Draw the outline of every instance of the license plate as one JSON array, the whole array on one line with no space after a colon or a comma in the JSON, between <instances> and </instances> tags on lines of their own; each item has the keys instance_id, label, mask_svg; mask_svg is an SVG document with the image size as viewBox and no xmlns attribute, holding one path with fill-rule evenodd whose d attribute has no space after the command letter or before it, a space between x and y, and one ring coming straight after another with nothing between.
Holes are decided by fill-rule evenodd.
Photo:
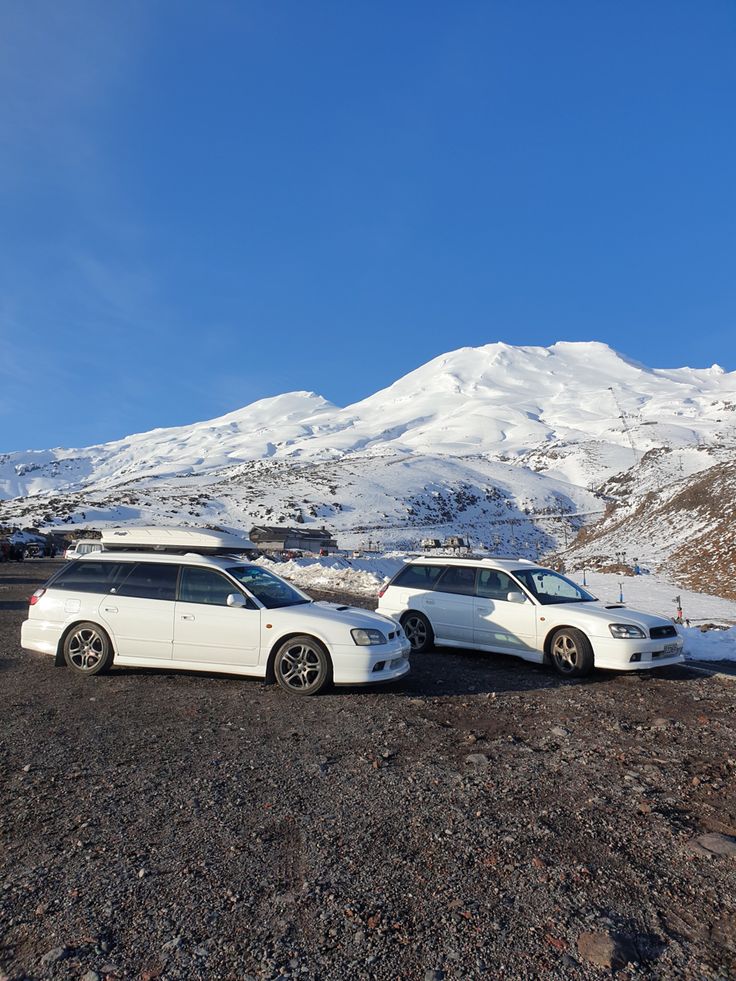
<instances>
[{"instance_id":1,"label":"license plate","mask_svg":"<svg viewBox=\"0 0 736 981\"><path fill-rule=\"evenodd\" d=\"M663 650L663 654L668 655L677 653L680 647L675 643L671 643L673 644L668 644L664 646Z\"/></svg>"}]
</instances>

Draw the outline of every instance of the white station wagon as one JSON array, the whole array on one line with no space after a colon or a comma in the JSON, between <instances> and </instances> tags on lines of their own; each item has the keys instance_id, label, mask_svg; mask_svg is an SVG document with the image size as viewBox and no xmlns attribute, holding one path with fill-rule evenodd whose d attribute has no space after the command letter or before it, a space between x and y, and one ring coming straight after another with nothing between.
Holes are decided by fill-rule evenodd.
<instances>
[{"instance_id":1,"label":"white station wagon","mask_svg":"<svg viewBox=\"0 0 736 981\"><path fill-rule=\"evenodd\" d=\"M378 612L391 617L402 625L415 652L427 651L433 644L511 654L532 662L550 662L561 675L571 677L587 675L594 667L619 670L641 670L683 662L682 641L673 624L665 618L629 609L619 604L607 605L564 576L525 560L479 559L449 559L421 558L407 564L379 593Z\"/></svg>"},{"instance_id":2,"label":"white station wagon","mask_svg":"<svg viewBox=\"0 0 736 981\"><path fill-rule=\"evenodd\" d=\"M357 684L393 681L409 673L410 644L399 625L389 618L364 610L316 601L264 568L234 556L124 551L99 551L66 565L31 597L28 619L22 624L21 647L46 654L82 675L94 675L115 665L166 668L225 673L275 679L286 692L299 695L315 695L329 684Z\"/></svg>"}]
</instances>

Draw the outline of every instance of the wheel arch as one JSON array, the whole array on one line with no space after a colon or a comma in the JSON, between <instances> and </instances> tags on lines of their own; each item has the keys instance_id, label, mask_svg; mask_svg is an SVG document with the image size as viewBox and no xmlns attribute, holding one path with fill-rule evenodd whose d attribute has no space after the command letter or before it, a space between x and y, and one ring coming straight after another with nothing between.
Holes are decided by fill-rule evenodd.
<instances>
[{"instance_id":1,"label":"wheel arch","mask_svg":"<svg viewBox=\"0 0 736 981\"><path fill-rule=\"evenodd\" d=\"M551 653L552 641L555 634L561 630L574 630L583 635L587 640L590 645L595 663L595 647L593 643L593 639L587 630L572 624L558 624L549 628L544 640L544 644L543 648L544 654L544 664L551 664Z\"/></svg>"},{"instance_id":2,"label":"wheel arch","mask_svg":"<svg viewBox=\"0 0 736 981\"><path fill-rule=\"evenodd\" d=\"M425 619L429 623L434 631L434 627L431 618L426 611L412 607L408 607L394 617L398 620L399 624L403 626L403 621L412 614L419 615Z\"/></svg>"},{"instance_id":3,"label":"wheel arch","mask_svg":"<svg viewBox=\"0 0 736 981\"><path fill-rule=\"evenodd\" d=\"M289 640L299 636L308 637L320 645L327 657L329 662L330 674L334 672L334 664L330 647L326 640L315 633L303 630L292 630L282 635L276 640L271 645L266 665L265 679L267 683L275 683L276 680L274 668L275 657L278 650L282 644Z\"/></svg>"},{"instance_id":4,"label":"wheel arch","mask_svg":"<svg viewBox=\"0 0 736 981\"><path fill-rule=\"evenodd\" d=\"M548 628L547 634L545 635L543 647L545 662L549 662L551 654L552 641L555 634L561 630L575 630L585 635L593 647L592 642L588 632L572 624L561 623Z\"/></svg>"},{"instance_id":5,"label":"wheel arch","mask_svg":"<svg viewBox=\"0 0 736 981\"><path fill-rule=\"evenodd\" d=\"M115 656L115 647L109 630L103 625L96 621L87 617L85 618L78 618L68 624L63 630L58 642L54 661L54 665L58 667L66 667L66 663L64 659L64 644L69 633L76 627L83 623L92 623L104 633L108 640L112 652L113 660Z\"/></svg>"}]
</instances>

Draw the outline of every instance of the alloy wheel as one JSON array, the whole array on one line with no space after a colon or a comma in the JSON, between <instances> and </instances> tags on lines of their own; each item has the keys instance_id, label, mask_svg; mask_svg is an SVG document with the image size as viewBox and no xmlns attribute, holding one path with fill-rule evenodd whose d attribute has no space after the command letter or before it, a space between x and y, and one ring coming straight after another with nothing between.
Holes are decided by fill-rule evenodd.
<instances>
[{"instance_id":1,"label":"alloy wheel","mask_svg":"<svg viewBox=\"0 0 736 981\"><path fill-rule=\"evenodd\" d=\"M324 657L318 649L306 643L301 642L286 649L280 656L277 669L285 685L290 689L303 693L317 686L321 681L325 670Z\"/></svg>"},{"instance_id":2,"label":"alloy wheel","mask_svg":"<svg viewBox=\"0 0 736 981\"><path fill-rule=\"evenodd\" d=\"M580 658L578 648L574 639L568 633L560 633L555 637L551 652L559 671L564 674L572 674L577 670Z\"/></svg>"},{"instance_id":3,"label":"alloy wheel","mask_svg":"<svg viewBox=\"0 0 736 981\"><path fill-rule=\"evenodd\" d=\"M68 657L75 667L82 671L92 671L99 663L105 654L105 642L101 635L92 628L87 627L78 630L73 633L68 642Z\"/></svg>"}]
</instances>

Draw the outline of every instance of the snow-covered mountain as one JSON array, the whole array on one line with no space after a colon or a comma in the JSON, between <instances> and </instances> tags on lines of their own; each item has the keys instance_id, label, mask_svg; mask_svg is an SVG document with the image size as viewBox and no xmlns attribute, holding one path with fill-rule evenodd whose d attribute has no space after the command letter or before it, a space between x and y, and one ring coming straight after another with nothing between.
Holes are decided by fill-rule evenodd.
<instances>
[{"instance_id":1,"label":"snow-covered mountain","mask_svg":"<svg viewBox=\"0 0 736 981\"><path fill-rule=\"evenodd\" d=\"M440 356L362 401L341 409L312 392L296 392L258 401L217 419L170 429L161 429L82 449L31 450L0 455L0 523L138 521L181 521L248 528L253 521L327 523L350 545L370 534L384 544L412 544L425 534L467 533L492 545L532 551L554 547L604 510L598 491L604 487L608 499L632 501L666 483L676 484L732 458L736 442L736 375L716 366L705 369L650 369L619 354L604 344L560 342L550 347L515 347L500 343L462 349Z\"/></svg>"}]
</instances>

